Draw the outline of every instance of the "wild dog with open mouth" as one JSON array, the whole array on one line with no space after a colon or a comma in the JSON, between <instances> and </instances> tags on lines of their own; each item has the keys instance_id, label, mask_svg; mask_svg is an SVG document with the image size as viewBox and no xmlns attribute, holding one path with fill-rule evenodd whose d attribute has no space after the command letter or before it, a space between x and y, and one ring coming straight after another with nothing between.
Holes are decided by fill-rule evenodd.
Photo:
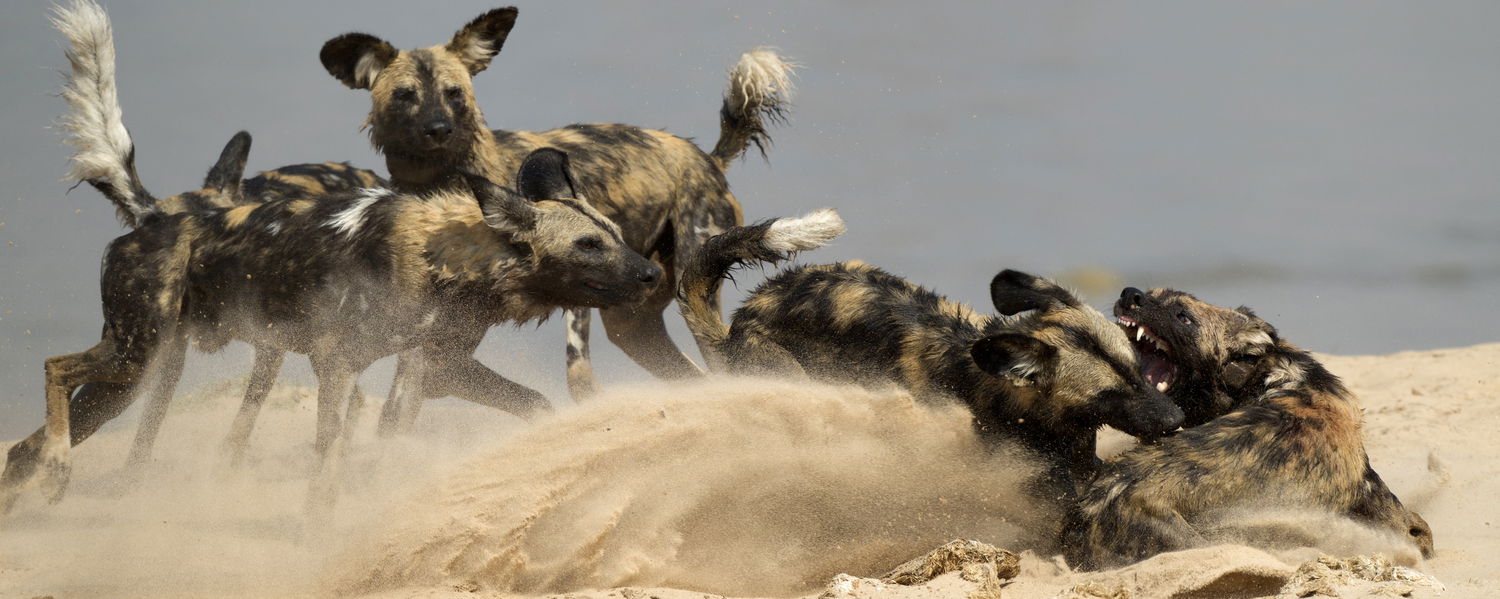
<instances>
[{"instance_id":1,"label":"wild dog with open mouth","mask_svg":"<svg viewBox=\"0 0 1500 599\"><path fill-rule=\"evenodd\" d=\"M821 378L855 383L896 382L922 398L953 397L969 405L980 433L993 440L1011 439L1048 462L1049 469L1039 490L1054 500L1069 497L1092 477L1096 462L1095 435L1104 423L1139 437L1154 438L1179 427L1182 411L1142 377L1133 348L1116 325L1053 282L1013 270L1001 271L990 284L991 297L1001 317L986 316L877 268L857 262L791 268L773 276L753 291L726 326L712 302L727 271L739 263L758 261L776 262L793 252L818 247L843 230L835 214L825 210L800 219L785 219L732 229L710 240L691 262L678 295L686 319L713 369L754 373L804 373Z\"/></svg>"},{"instance_id":2,"label":"wild dog with open mouth","mask_svg":"<svg viewBox=\"0 0 1500 599\"><path fill-rule=\"evenodd\" d=\"M694 252L708 237L743 222L741 208L729 189L724 172L752 143L764 151L769 141L766 123L781 120L792 88L789 77L794 66L769 49L759 48L743 55L731 71L720 111L721 136L709 154L688 140L661 131L616 124L579 124L541 132L489 130L473 94L472 77L485 70L502 47L519 13L514 7L487 11L463 27L444 45L401 51L369 33L348 33L327 41L319 56L329 73L351 88L370 90L373 105L366 121L373 145L384 153L393 183L402 191L427 191L461 184L461 172L483 173L502 183L526 154L539 147L557 147L570 155L580 191L622 229L627 246L661 264L667 273L662 285L644 304L600 311L610 340L655 376L667 379L696 375L701 371L673 345L660 314L674 297L682 257ZM568 385L575 398L592 394L596 388L588 352L589 310L566 312ZM485 369L471 355L485 332L476 331L453 340L435 368ZM424 390L431 397L452 393L475 400L476 390L462 388Z\"/></svg>"},{"instance_id":3,"label":"wild dog with open mouth","mask_svg":"<svg viewBox=\"0 0 1500 599\"><path fill-rule=\"evenodd\" d=\"M280 353L290 351L309 355L319 381L317 446L320 470L325 472L332 444L340 437L338 407L352 395L355 377L377 358L403 351L413 355L414 380L422 381L423 351L460 333L497 324L541 319L558 307L606 307L640 301L654 288L662 269L625 246L619 229L578 197L564 154L552 148L533 151L513 177L518 189L502 188L475 174L466 179L467 190L408 195L376 188L317 201L301 197L240 205L240 182L249 146L248 134L235 135L208 177L207 188L164 203L153 201L133 168L134 148L112 97L85 104L114 109L114 114L79 112L68 125L75 135L75 166L112 201L133 230L110 242L100 276L105 323L102 341L87 351L46 360L47 425L11 451L0 484L0 511L8 510L42 465L51 497L60 499L70 470L67 450L127 407L149 363L162 365L152 404L171 397L189 340L212 352L237 339ZM59 28L70 38L74 72L68 93L113 95L113 50L107 17L91 2L77 2L73 10L59 10ZM503 405L522 415L550 406L540 400ZM75 388L93 384L92 391L73 396ZM185 209L171 214L162 206ZM191 209L203 205L236 207Z\"/></svg>"},{"instance_id":4,"label":"wild dog with open mouth","mask_svg":"<svg viewBox=\"0 0 1500 599\"><path fill-rule=\"evenodd\" d=\"M1432 530L1419 515L1404 507L1371 467L1361 439L1361 411L1354 396L1309 353L1281 339L1275 329L1246 308L1228 309L1206 303L1186 293L1168 289L1140 290L1127 287L1114 307L1121 326L1141 348L1147 377L1177 400L1194 425L1153 445L1136 448L1108 461L1068 517L1062 540L1070 564L1085 569L1112 567L1203 542L1199 527L1211 512L1251 500L1258 506L1326 509L1406 536L1427 558L1433 554Z\"/></svg>"}]
</instances>

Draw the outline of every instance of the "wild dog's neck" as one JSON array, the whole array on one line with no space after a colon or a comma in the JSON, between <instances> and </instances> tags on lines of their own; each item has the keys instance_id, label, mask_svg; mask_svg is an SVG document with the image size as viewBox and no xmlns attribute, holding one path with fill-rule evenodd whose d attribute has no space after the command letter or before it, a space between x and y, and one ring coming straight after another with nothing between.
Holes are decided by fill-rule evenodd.
<instances>
[{"instance_id":1,"label":"wild dog's neck","mask_svg":"<svg viewBox=\"0 0 1500 599\"><path fill-rule=\"evenodd\" d=\"M443 190L404 204L398 222L395 242L404 246L397 254L407 261L406 268L413 271L410 276L420 278L437 287L458 287L476 290L506 291L523 287L526 279L534 269L532 257L523 245L515 243L515 238L493 228L485 221L473 195Z\"/></svg>"},{"instance_id":2,"label":"wild dog's neck","mask_svg":"<svg viewBox=\"0 0 1500 599\"><path fill-rule=\"evenodd\" d=\"M498 185L508 185L512 174L504 171L498 146L492 133L481 121L464 150L449 159L432 159L419 155L386 151L386 163L393 185L402 192L418 193L457 188L464 185L462 174L468 172L482 174Z\"/></svg>"}]
</instances>

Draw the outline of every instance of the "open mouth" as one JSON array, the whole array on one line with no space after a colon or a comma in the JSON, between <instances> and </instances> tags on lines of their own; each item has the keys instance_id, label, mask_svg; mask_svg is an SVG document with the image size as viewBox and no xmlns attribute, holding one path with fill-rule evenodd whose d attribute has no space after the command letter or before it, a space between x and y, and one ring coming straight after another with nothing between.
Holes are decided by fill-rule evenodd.
<instances>
[{"instance_id":1,"label":"open mouth","mask_svg":"<svg viewBox=\"0 0 1500 599\"><path fill-rule=\"evenodd\" d=\"M1171 351L1165 342L1146 326L1127 316L1119 315L1118 322L1132 342L1140 358L1142 376L1159 391L1166 392L1175 381L1177 370L1171 359Z\"/></svg>"}]
</instances>

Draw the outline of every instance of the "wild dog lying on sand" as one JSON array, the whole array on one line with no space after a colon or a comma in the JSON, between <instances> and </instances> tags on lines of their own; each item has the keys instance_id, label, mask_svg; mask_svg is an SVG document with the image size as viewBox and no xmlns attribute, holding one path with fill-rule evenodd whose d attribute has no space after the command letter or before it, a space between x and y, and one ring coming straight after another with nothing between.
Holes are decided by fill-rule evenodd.
<instances>
[{"instance_id":1,"label":"wild dog lying on sand","mask_svg":"<svg viewBox=\"0 0 1500 599\"><path fill-rule=\"evenodd\" d=\"M859 262L797 267L776 274L752 292L726 327L712 301L728 269L745 261L779 261L792 252L818 247L844 229L833 211L820 211L799 219L781 219L733 229L711 239L689 264L678 295L684 315L713 369L735 372L803 372L820 378L852 382L895 381L922 397L952 396L971 407L978 430L989 438L1013 440L1049 462L1046 492L1055 498L1071 495L1075 487L1090 480L1096 464L1095 433L1105 423L1133 435L1152 439L1179 427L1182 411L1142 378L1134 350L1119 329L1104 316L1052 282L1009 269L994 277L989 291L1001 317L984 316L903 279Z\"/></svg>"},{"instance_id":2,"label":"wild dog lying on sand","mask_svg":"<svg viewBox=\"0 0 1500 599\"><path fill-rule=\"evenodd\" d=\"M1139 290L1127 287L1114 308L1122 327L1141 344L1149 377L1156 383L1165 381L1186 412L1203 422L1153 444L1133 449L1109 461L1069 515L1062 540L1070 564L1085 569L1113 567L1202 542L1199 527L1210 512L1248 502L1261 507L1307 507L1325 509L1406 535L1427 558L1433 554L1432 530L1420 516L1404 507L1371 467L1362 443L1360 406L1338 379L1306 352L1281 339L1274 328L1245 308L1234 310L1210 305L1188 294L1170 289Z\"/></svg>"},{"instance_id":3,"label":"wild dog lying on sand","mask_svg":"<svg viewBox=\"0 0 1500 599\"><path fill-rule=\"evenodd\" d=\"M767 121L780 121L791 91L791 66L769 49L759 48L743 55L731 71L720 111L721 134L712 151L706 154L690 141L661 131L616 124L581 124L540 132L489 130L473 94L472 77L485 70L502 47L517 17L516 8L500 8L484 13L460 29L446 44L404 51L370 34L350 33L333 38L324 44L319 57L329 73L351 88L370 90L373 105L366 121L373 145L384 153L394 186L401 191L428 191L462 185L461 172L482 173L503 184L524 155L539 147L557 147L570 155L580 192L621 228L627 246L663 265L667 276L656 292L641 305L600 310L609 339L656 377L675 378L700 374L698 368L678 350L668 335L661 313L673 298L682 257L693 253L708 237L743 221L740 206L729 190L724 172L753 143L765 152ZM596 386L588 355L589 310L566 312L568 384L573 397L589 396ZM452 340L431 365L440 371L473 372L486 368L471 357L485 331L477 330ZM446 390L426 388L422 394L433 398L450 392L472 399L476 391L460 387Z\"/></svg>"}]
</instances>

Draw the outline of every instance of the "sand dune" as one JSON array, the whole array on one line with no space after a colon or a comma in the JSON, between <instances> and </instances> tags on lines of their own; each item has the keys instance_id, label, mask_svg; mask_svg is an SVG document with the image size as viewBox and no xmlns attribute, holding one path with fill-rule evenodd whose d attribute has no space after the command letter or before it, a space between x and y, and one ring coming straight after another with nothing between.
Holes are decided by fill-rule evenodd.
<instances>
[{"instance_id":1,"label":"sand dune","mask_svg":"<svg viewBox=\"0 0 1500 599\"><path fill-rule=\"evenodd\" d=\"M1076 574L1060 563L1045 542L1057 521L1014 490L1031 467L1020 456L982 452L960 409L914 405L904 394L761 380L723 379L670 387L651 383L615 389L605 398L528 425L506 415L449 401L434 402L412 438L376 444L369 415L354 446L334 524L308 531L300 517L311 462L312 404L307 388L279 387L267 408L244 470L230 471L216 451L242 387L232 383L198 390L177 402L164 429L156 463L134 475L120 469L134 429L131 415L77 448L74 484L66 500L52 507L29 495L0 526L0 596L309 597L340 595L402 597L571 595L579 597L828 596L870 597L965 596L983 587L957 571L911 587L874 580L890 568L954 538L970 538L1021 553L1019 574L999 587L1005 597L1275 596L1279 591L1430 596L1446 584L1445 598L1500 595L1496 564L1500 457L1499 344L1460 349L1325 359L1365 402L1367 443L1373 463L1399 495L1422 512L1435 531L1438 555L1424 562L1380 534L1318 514L1242 514L1225 525L1226 539L1255 540L1168 554L1116 571ZM1318 560L1323 552L1340 558L1385 553L1391 562Z\"/></svg>"}]
</instances>

